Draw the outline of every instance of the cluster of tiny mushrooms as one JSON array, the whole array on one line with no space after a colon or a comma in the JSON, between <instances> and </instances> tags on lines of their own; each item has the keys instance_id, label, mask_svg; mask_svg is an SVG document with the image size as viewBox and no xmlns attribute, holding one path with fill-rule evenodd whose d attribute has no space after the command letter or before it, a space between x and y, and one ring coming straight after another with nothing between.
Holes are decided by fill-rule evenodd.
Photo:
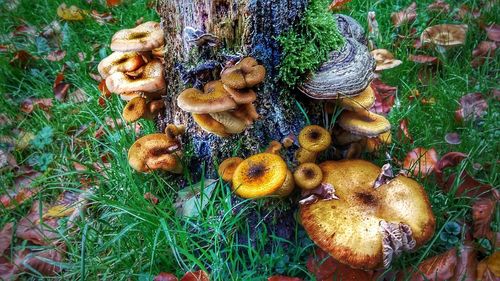
<instances>
[{"instance_id":1,"label":"cluster of tiny mushrooms","mask_svg":"<svg viewBox=\"0 0 500 281\"><path fill-rule=\"evenodd\" d=\"M380 49L369 52L363 28L352 17L336 14L335 18L340 32L346 38L343 47L331 53L328 59L297 88L312 99L325 101L328 106L342 109L337 122L331 131L316 125L305 126L296 137L290 136L279 142L273 140L265 151L246 158L232 157L224 160L217 169L222 180L230 182L235 194L243 198L252 199L270 196L283 197L290 195L296 186L301 190L300 221L313 241L337 260L354 268L371 269L390 266L392 260L403 252L414 250L428 241L435 232L435 220L427 195L421 185L404 175L394 175L388 163L381 168L367 161L358 159L361 151L372 152L391 142L390 123L385 117L368 110L374 105L375 97L370 83L379 72L402 64L388 50ZM150 117L164 105L160 98L166 89L160 58L164 52L164 36L158 23L148 22L133 28L120 31L113 36L111 50L116 51L99 64L99 71L110 91L117 93L128 102L122 115L126 121L132 122L142 117ZM220 79L206 83L202 89L188 88L177 96L177 104L183 110L192 114L194 120L204 131L223 137L243 132L259 117L253 103L257 98L254 88L265 79L266 69L254 58L248 56L222 70ZM140 138L129 149L128 157L131 167L140 172L163 170L178 173L182 172L180 135L185 131L185 126L168 124L164 133L149 134ZM464 30L442 25L427 29L422 35L422 42L443 46L443 37L450 45L459 44L459 39L449 43L451 33L465 39ZM322 152L346 146L341 156L344 160L315 163ZM293 172L281 154L284 149L292 149L298 141L299 147L296 151Z\"/></svg>"}]
</instances>

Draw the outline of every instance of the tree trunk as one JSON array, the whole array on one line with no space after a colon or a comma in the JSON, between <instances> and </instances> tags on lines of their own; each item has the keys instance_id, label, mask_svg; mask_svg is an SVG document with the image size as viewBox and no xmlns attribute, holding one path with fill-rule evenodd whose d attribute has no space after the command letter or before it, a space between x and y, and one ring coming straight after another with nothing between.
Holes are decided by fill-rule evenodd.
<instances>
[{"instance_id":1,"label":"tree trunk","mask_svg":"<svg viewBox=\"0 0 500 281\"><path fill-rule=\"evenodd\" d=\"M159 0L158 8L166 38L165 70L167 83L166 112L158 119L158 127L162 131L167 123L184 124L187 128L183 141L185 147L192 145L191 164L199 168L200 163L205 163L208 176L215 176L214 163L232 155L238 143L242 143L237 155L247 156L266 147L271 140L281 140L290 134L296 135L304 125L304 117L291 96L286 93L280 93L281 88L277 78L281 52L275 38L288 29L302 16L307 4L307 0ZM186 88L193 86L183 82L183 75L186 71L213 61L223 64L227 58L227 55L252 56L265 66L267 73L265 81L256 90L258 97L255 105L260 118L243 133L224 138L204 132L192 119L190 114L181 110L176 103L177 95ZM182 34L187 26L217 36L221 44L215 47L199 47L190 45ZM216 68L215 75L210 79L219 79L218 75L220 70Z\"/></svg>"}]
</instances>

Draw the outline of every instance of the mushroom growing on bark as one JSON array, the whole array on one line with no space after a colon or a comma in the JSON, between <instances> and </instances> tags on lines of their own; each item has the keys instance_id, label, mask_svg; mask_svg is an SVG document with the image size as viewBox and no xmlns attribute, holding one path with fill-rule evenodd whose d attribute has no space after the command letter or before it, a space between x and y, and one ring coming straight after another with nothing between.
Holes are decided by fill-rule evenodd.
<instances>
[{"instance_id":1,"label":"mushroom growing on bark","mask_svg":"<svg viewBox=\"0 0 500 281\"><path fill-rule=\"evenodd\" d=\"M162 170L169 171L173 173L181 173L182 169L182 165L180 157L180 144L178 140L171 138L165 134L156 133L144 136L135 141L128 151L128 160L131 167L138 172L149 172L153 170Z\"/></svg>"},{"instance_id":2,"label":"mushroom growing on bark","mask_svg":"<svg viewBox=\"0 0 500 281\"><path fill-rule=\"evenodd\" d=\"M226 159L219 165L218 172L219 176L225 181L231 181L232 179L237 166L242 162L245 160L239 157L231 157Z\"/></svg>"},{"instance_id":3,"label":"mushroom growing on bark","mask_svg":"<svg viewBox=\"0 0 500 281\"><path fill-rule=\"evenodd\" d=\"M106 78L106 85L109 91L120 94L125 93L139 91L141 92L152 93L156 92L165 88L166 86L163 73L163 64L158 60L153 60L141 68L137 76L132 77L122 72L115 72Z\"/></svg>"},{"instance_id":4,"label":"mushroom growing on bark","mask_svg":"<svg viewBox=\"0 0 500 281\"><path fill-rule=\"evenodd\" d=\"M137 52L113 52L112 54L102 60L98 65L98 71L102 78L105 79L110 75L116 72L127 72L134 71L140 68L144 63L142 56Z\"/></svg>"},{"instance_id":5,"label":"mushroom growing on bark","mask_svg":"<svg viewBox=\"0 0 500 281\"><path fill-rule=\"evenodd\" d=\"M299 134L298 139L300 146L296 153L296 158L299 164L310 162L315 162L318 154L319 153L327 149L331 144L331 136L329 132L325 129L317 125L310 125L303 128Z\"/></svg>"},{"instance_id":6,"label":"mushroom growing on bark","mask_svg":"<svg viewBox=\"0 0 500 281\"><path fill-rule=\"evenodd\" d=\"M235 65L224 70L221 74L221 79L223 84L228 87L235 89L240 89L251 88L262 82L264 80L266 72L264 66L258 64L258 63L254 58L250 57L245 57L239 62Z\"/></svg>"},{"instance_id":7,"label":"mushroom growing on bark","mask_svg":"<svg viewBox=\"0 0 500 281\"><path fill-rule=\"evenodd\" d=\"M422 186L412 179L399 175L394 178L380 177L384 170L369 162L362 160L344 160L340 161L328 161L319 165L323 173L323 183L334 187L338 200L320 200L310 204L302 204L300 208L301 221L306 231L314 242L338 261L355 268L372 269L389 266L392 260L404 251L414 250L427 242L433 235L435 228L435 219L427 195Z\"/></svg>"},{"instance_id":8,"label":"mushroom growing on bark","mask_svg":"<svg viewBox=\"0 0 500 281\"><path fill-rule=\"evenodd\" d=\"M341 14L334 14L333 17L337 23L337 27L339 31L344 37L348 38L352 38L356 40L363 45L367 45L367 41L363 27L359 24L356 20L349 16Z\"/></svg>"},{"instance_id":9,"label":"mushroom growing on bark","mask_svg":"<svg viewBox=\"0 0 500 281\"><path fill-rule=\"evenodd\" d=\"M150 21L139 25L134 28L121 30L115 33L112 38L111 43L111 50L116 51L124 52L131 51L151 51L164 45L164 34L161 28L159 23Z\"/></svg>"}]
</instances>

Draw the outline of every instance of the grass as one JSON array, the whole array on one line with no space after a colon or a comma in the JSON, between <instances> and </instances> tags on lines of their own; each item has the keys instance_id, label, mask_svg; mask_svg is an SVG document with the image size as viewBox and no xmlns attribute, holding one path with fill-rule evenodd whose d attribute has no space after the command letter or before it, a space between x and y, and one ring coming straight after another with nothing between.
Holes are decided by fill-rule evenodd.
<instances>
[{"instance_id":1,"label":"grass","mask_svg":"<svg viewBox=\"0 0 500 281\"><path fill-rule=\"evenodd\" d=\"M192 218L178 217L173 206L179 187L172 184L169 176L161 173L139 174L132 171L127 162L126 151L135 139L135 131L128 126L111 129L105 123L106 118L119 119L124 103L114 96L103 109L98 104L97 82L88 75L96 72L98 60L110 53L108 43L113 33L122 28L133 26L137 19L159 20L146 1L131 1L110 10L95 0L90 5L85 1L65 1L84 9L112 12L117 22L101 25L88 17L82 22L62 22L62 40L54 45L39 36L1 36L2 45L8 44L42 58L51 50L59 48L67 51L66 57L60 63L39 59L25 69L9 65L13 52L0 53L0 87L2 95L0 110L14 122L1 128L1 135L8 136L19 130L38 134L45 126L53 129L53 135L48 144L39 149L30 144L26 149L16 149L13 153L19 164L40 161L41 154L53 159L47 166L38 182L43 189L34 200L50 202L63 190L80 188L82 175L96 181L92 204L79 222L77 232L62 228L68 247L64 263L64 279L113 280L148 280L161 271L177 273L199 269L207 270L214 280L262 280L273 274L285 274L312 279L305 267L307 257L315 247L298 223L292 224L293 236L290 241L283 241L272 226L281 219L274 214L297 214L289 200L242 201L232 198L229 186L219 181L207 206L199 216ZM488 96L488 113L479 124L471 122L460 124L452 121L460 96L470 92L486 92L498 86L499 55L476 70L470 66L471 50L486 36L473 19L465 19L469 27L467 44L443 55L431 50L413 51L410 40L402 41L397 48L391 43L396 34L390 20L390 13L407 6L411 1L368 1L354 0L349 5L352 16L366 26L366 12L376 10L381 33L380 47L389 49L404 62L402 66L382 73L382 80L389 85L398 86L397 104L389 115L395 135L398 122L405 117L410 122L409 130L415 139L414 143L396 141L386 150L394 157L401 160L414 147L436 148L440 155L450 151L459 151L470 154L468 160L456 170L465 169L480 181L493 186L499 186L498 154L499 102ZM447 221L470 220L470 199L442 193L432 177L421 181L428 193L437 219L437 230L434 239L416 253L404 255L393 266L397 268L410 268L427 257L443 251L449 246L438 237ZM0 1L1 11L5 16L0 29L6 34L22 24L32 25L39 31L57 18L56 11L59 1L22 1L15 11L5 11L5 1ZM49 114L37 108L29 115L20 112L19 103L27 97L53 98L52 83L65 62L65 80L72 85L70 93L78 88L86 93L88 101L84 103L60 102L55 100ZM425 53L438 56L446 63L428 86L423 86L417 79L418 66L406 59L414 53ZM432 1L418 2L418 18L412 26L420 33L426 26L441 23L459 23L448 13L431 18L424 7ZM0 227L10 221L17 221L26 214L30 206L28 202L10 211L0 210ZM419 89L422 98L435 98L435 105L426 105L407 99L412 89ZM15 174L7 171L1 174L0 194L12 185ZM459 132L462 142L453 146L444 142L444 134L453 131ZM101 173L92 168L92 163L101 163L101 155L108 155L110 166ZM497 5L491 12L483 12L484 23L499 22ZM142 134L155 132L154 122L141 120ZM157 206L152 205L142 195L147 192L155 194L160 200ZM73 160L91 168L86 171L75 170ZM384 156L365 156L378 164L384 164ZM103 124L106 132L101 138L94 137L94 133ZM493 225L498 232L500 219L497 211ZM86 125L88 130L75 137L74 132ZM462 1L472 7L478 7L478 1ZM483 164L483 170L471 169L474 163ZM79 52L86 54L83 62L78 57ZM33 273L25 279L39 279Z\"/></svg>"}]
</instances>

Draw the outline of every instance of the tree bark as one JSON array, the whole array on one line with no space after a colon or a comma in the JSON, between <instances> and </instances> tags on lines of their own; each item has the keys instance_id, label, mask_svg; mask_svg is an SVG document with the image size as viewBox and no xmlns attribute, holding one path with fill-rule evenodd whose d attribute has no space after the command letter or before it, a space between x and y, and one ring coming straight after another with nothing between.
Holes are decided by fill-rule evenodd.
<instances>
[{"instance_id":1,"label":"tree bark","mask_svg":"<svg viewBox=\"0 0 500 281\"><path fill-rule=\"evenodd\" d=\"M280 140L291 134L296 135L303 126L305 119L290 94L280 93L283 88L278 82L277 77L281 54L279 45L275 38L290 28L299 20L307 5L307 0L160 0L158 6L166 39L165 70L167 83L166 112L157 120L158 129L163 130L167 123L184 124L187 128L183 141L185 147L192 147L190 155L192 165L199 167L201 163L205 163L208 176L215 176L214 163L232 155L239 142L242 146L237 152L237 156L247 156L265 148L271 140ZM255 103L260 118L243 133L224 138L204 132L192 119L190 114L181 110L175 102L179 93L192 85L183 83L183 72L214 60L223 65L226 55L252 56L265 66L267 73L265 81L256 90L258 97ZM220 44L216 47L198 47L190 45L182 34L187 26L219 37ZM219 79L217 69L212 79Z\"/></svg>"}]
</instances>

